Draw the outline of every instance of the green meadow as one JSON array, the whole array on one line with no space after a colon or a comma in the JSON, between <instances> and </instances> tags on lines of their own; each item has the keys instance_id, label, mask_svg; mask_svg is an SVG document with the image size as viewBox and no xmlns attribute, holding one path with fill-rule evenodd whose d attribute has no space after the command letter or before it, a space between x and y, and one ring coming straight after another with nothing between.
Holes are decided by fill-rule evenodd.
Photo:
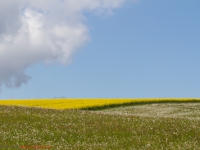
<instances>
[{"instance_id":1,"label":"green meadow","mask_svg":"<svg viewBox=\"0 0 200 150\"><path fill-rule=\"evenodd\" d=\"M0 106L0 149L7 150L16 149L41 149L64 150L119 150L143 150L141 149L154 150L178 149L183 150L200 149L200 103L196 102L191 102L161 103L144 103L135 105L133 104L123 106L118 105L114 107L96 108L93 110L59 110L13 106Z\"/></svg>"}]
</instances>

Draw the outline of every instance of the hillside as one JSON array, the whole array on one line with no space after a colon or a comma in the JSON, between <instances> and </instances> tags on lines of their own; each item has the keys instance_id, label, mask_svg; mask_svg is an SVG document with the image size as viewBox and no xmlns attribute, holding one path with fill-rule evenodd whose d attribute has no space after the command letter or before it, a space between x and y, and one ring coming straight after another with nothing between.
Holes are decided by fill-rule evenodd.
<instances>
[{"instance_id":1,"label":"hillside","mask_svg":"<svg viewBox=\"0 0 200 150\"><path fill-rule=\"evenodd\" d=\"M200 103L167 103L165 104L152 104L118 107L102 110L91 111L87 110L58 110L11 106L0 106L0 149L40 149L56 149L60 150L81 149L150 149L200 149L200 116L199 118L200 110Z\"/></svg>"}]
</instances>

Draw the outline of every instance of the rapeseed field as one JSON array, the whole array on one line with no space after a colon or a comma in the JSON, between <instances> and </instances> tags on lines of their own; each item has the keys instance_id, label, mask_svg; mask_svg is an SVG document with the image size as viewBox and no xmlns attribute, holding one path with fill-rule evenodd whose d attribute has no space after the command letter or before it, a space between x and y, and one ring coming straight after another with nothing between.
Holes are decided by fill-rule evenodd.
<instances>
[{"instance_id":1,"label":"rapeseed field","mask_svg":"<svg viewBox=\"0 0 200 150\"><path fill-rule=\"evenodd\" d=\"M124 105L144 104L144 103L171 102L200 102L200 99L184 98L141 98L137 99L129 98L55 98L53 99L38 99L18 100L0 100L0 105L5 105L20 106L33 107L37 107L51 109L58 109L62 110L69 109L91 109L108 107Z\"/></svg>"}]
</instances>

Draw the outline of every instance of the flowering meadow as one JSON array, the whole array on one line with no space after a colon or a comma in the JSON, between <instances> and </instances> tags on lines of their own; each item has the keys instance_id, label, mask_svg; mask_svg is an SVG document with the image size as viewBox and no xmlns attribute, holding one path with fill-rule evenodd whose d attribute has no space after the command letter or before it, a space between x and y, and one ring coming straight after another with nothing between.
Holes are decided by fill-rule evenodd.
<instances>
[{"instance_id":1,"label":"flowering meadow","mask_svg":"<svg viewBox=\"0 0 200 150\"><path fill-rule=\"evenodd\" d=\"M70 150L94 150L115 149L138 150L142 149L153 150L163 150L168 149L177 150L200 149L200 106L199 99L125 99L106 99L102 99L102 104L99 99L54 99L52 100L32 100L32 103L27 100L7 100L1 101L0 108L0 149L6 150L35 149ZM76 103L82 101L82 107ZM62 104L57 105L58 101ZM115 103L117 100L121 103ZM94 110L89 108L96 108Z\"/></svg>"}]
</instances>

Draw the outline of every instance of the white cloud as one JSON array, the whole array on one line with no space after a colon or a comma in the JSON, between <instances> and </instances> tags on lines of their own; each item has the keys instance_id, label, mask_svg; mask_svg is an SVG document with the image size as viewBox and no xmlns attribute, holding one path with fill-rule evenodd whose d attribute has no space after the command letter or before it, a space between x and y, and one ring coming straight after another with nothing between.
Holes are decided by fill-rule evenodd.
<instances>
[{"instance_id":1,"label":"white cloud","mask_svg":"<svg viewBox=\"0 0 200 150\"><path fill-rule=\"evenodd\" d=\"M90 40L89 32L87 27L84 23L86 17L82 14L86 11L91 12L101 12L110 11L114 8L120 7L125 0L8 0L0 2L0 86L5 85L11 88L16 87L20 87L22 83L27 83L30 78L23 72L30 66L39 63L60 62L65 64L71 61L72 55L76 52L77 48L82 46Z\"/></svg>"}]
</instances>

